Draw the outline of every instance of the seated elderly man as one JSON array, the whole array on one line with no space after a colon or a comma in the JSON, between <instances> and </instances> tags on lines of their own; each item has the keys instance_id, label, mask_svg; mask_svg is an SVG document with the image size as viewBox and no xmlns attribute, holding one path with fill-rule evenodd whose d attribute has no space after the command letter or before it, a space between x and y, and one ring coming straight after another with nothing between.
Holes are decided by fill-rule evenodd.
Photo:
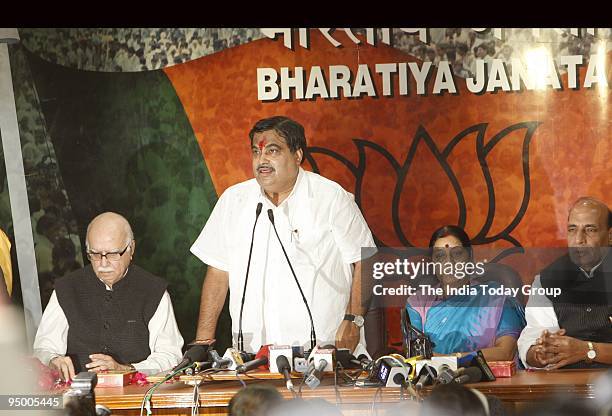
<instances>
[{"instance_id":1,"label":"seated elderly man","mask_svg":"<svg viewBox=\"0 0 612 416\"><path fill-rule=\"evenodd\" d=\"M531 294L526 309L527 324L518 340L519 357L527 367L546 369L604 367L612 366L612 317L610 313L612 306L612 256L609 252L612 244L612 213L604 203L592 197L583 197L574 203L569 214L567 227L569 252L544 269L534 281L532 288L561 289L561 295Z\"/></svg>"},{"instance_id":2,"label":"seated elderly man","mask_svg":"<svg viewBox=\"0 0 612 416\"><path fill-rule=\"evenodd\" d=\"M131 228L127 220L119 214L107 212L95 217L88 226L86 239L87 253L92 264L69 274L55 282L55 289L43 314L34 344L34 355L47 365L60 371L64 381L73 378L75 374L81 371L126 370L133 369L144 372L161 372L173 367L180 361L183 339L178 329L166 282L135 265L130 265L135 250L135 242Z\"/></svg>"}]
</instances>

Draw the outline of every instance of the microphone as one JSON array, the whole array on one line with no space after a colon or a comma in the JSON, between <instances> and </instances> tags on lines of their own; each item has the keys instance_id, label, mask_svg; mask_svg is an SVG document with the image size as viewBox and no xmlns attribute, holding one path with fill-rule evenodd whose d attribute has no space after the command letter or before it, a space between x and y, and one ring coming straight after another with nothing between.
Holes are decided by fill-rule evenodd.
<instances>
[{"instance_id":1,"label":"microphone","mask_svg":"<svg viewBox=\"0 0 612 416\"><path fill-rule=\"evenodd\" d=\"M395 384L400 386L404 388L408 388L409 384L408 382L408 378L401 373L396 373L393 377L393 381Z\"/></svg>"},{"instance_id":2,"label":"microphone","mask_svg":"<svg viewBox=\"0 0 612 416\"><path fill-rule=\"evenodd\" d=\"M459 375L459 371L455 372L449 365L445 364L444 364L439 367L438 372L438 376L436 380L440 383L443 384L447 384L451 382Z\"/></svg>"},{"instance_id":3,"label":"microphone","mask_svg":"<svg viewBox=\"0 0 612 416\"><path fill-rule=\"evenodd\" d=\"M170 372L174 372L180 369L190 365L196 362L201 362L205 361L208 355L208 351L209 345L192 345L185 353L182 359Z\"/></svg>"},{"instance_id":4,"label":"microphone","mask_svg":"<svg viewBox=\"0 0 612 416\"><path fill-rule=\"evenodd\" d=\"M237 373L244 373L254 369L261 366L268 364L268 357L264 356L247 362L237 367L236 370Z\"/></svg>"},{"instance_id":5,"label":"microphone","mask_svg":"<svg viewBox=\"0 0 612 416\"><path fill-rule=\"evenodd\" d=\"M263 205L262 202L258 202L256 209L256 215L253 227L252 233L249 253L247 266L240 309L239 321L238 344L238 351L244 351L244 344L242 328L242 318L248 280L251 261L253 247L254 241L254 235L257 222L262 210Z\"/></svg>"},{"instance_id":6,"label":"microphone","mask_svg":"<svg viewBox=\"0 0 612 416\"><path fill-rule=\"evenodd\" d=\"M476 367L467 367L463 373L463 374L454 379L455 383L463 384L466 383L475 383L481 381L483 374L480 368Z\"/></svg>"},{"instance_id":7,"label":"microphone","mask_svg":"<svg viewBox=\"0 0 612 416\"><path fill-rule=\"evenodd\" d=\"M328 363L326 359L319 360L319 364L306 379L305 382L310 389L314 389L318 387L320 383L323 378L324 374L323 372Z\"/></svg>"},{"instance_id":8,"label":"microphone","mask_svg":"<svg viewBox=\"0 0 612 416\"><path fill-rule=\"evenodd\" d=\"M354 357L349 361L350 363L362 368L362 369L366 370L371 366L372 362L372 360L368 358L365 354L360 354L357 358Z\"/></svg>"},{"instance_id":9,"label":"microphone","mask_svg":"<svg viewBox=\"0 0 612 416\"><path fill-rule=\"evenodd\" d=\"M280 238L275 225L273 212L272 209L268 209L267 213L270 221L273 226L275 233L283 252L295 281L299 290L308 313L311 325L311 331L310 335L311 349L314 349L316 345L316 336L313 319L310 308L307 301L292 265L282 242Z\"/></svg>"},{"instance_id":10,"label":"microphone","mask_svg":"<svg viewBox=\"0 0 612 416\"><path fill-rule=\"evenodd\" d=\"M213 361L212 368L226 368L232 365L232 360L228 358L222 358L218 353L216 350L210 350L209 353L211 360Z\"/></svg>"},{"instance_id":11,"label":"microphone","mask_svg":"<svg viewBox=\"0 0 612 416\"><path fill-rule=\"evenodd\" d=\"M419 376L416 385L417 390L421 389L425 386L433 383L437 376L437 372L435 368L429 365L425 364L419 373Z\"/></svg>"},{"instance_id":12,"label":"microphone","mask_svg":"<svg viewBox=\"0 0 612 416\"><path fill-rule=\"evenodd\" d=\"M185 375L189 376L198 374L199 372L212 368L213 363L209 361L204 361L206 362L196 362L191 366L185 369L184 371Z\"/></svg>"},{"instance_id":13,"label":"microphone","mask_svg":"<svg viewBox=\"0 0 612 416\"><path fill-rule=\"evenodd\" d=\"M290 370L291 368L287 357L283 355L279 355L276 359L276 365L279 371L283 376L286 382L286 386L288 390L293 391L294 387L290 375Z\"/></svg>"}]
</instances>

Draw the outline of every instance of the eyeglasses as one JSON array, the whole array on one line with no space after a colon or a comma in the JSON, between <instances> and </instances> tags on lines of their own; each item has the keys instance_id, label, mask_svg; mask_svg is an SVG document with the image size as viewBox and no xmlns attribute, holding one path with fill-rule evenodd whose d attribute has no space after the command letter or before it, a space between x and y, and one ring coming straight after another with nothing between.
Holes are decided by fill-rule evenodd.
<instances>
[{"instance_id":1,"label":"eyeglasses","mask_svg":"<svg viewBox=\"0 0 612 416\"><path fill-rule=\"evenodd\" d=\"M87 255L90 261L94 261L99 262L104 258L108 261L114 262L119 260L129 247L132 241L131 240L123 250L119 252L115 252L101 253L91 251L87 251Z\"/></svg>"},{"instance_id":2,"label":"eyeglasses","mask_svg":"<svg viewBox=\"0 0 612 416\"><path fill-rule=\"evenodd\" d=\"M437 262L441 262L445 260L449 257L455 262L468 259L469 257L469 252L465 247L461 246L457 246L450 248L444 248L440 247L438 248L434 248L432 252L432 260Z\"/></svg>"}]
</instances>

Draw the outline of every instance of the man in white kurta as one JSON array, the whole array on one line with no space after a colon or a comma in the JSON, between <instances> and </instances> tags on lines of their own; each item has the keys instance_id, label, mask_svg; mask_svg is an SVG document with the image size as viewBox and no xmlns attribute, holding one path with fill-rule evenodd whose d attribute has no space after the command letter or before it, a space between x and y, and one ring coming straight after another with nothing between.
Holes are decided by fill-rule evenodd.
<instances>
[{"instance_id":1,"label":"man in white kurta","mask_svg":"<svg viewBox=\"0 0 612 416\"><path fill-rule=\"evenodd\" d=\"M301 148L294 151L283 136L292 134L283 132L283 124L296 123L282 116L260 121L256 126L281 125L280 129L251 134L255 178L230 187L222 194L204 228L190 251L210 267L203 288L198 339L213 338L217 316L206 316L210 310L220 311L226 292L220 289L215 298L216 309L206 302L207 282L211 268L222 276L227 272L234 343L238 335L240 309L256 208L261 201L263 208L255 229L252 257L247 285L242 325L246 350L251 352L266 344L310 345L310 322L306 308L268 216L268 210L272 210L277 230L291 262L313 315L318 345L335 344L355 349L358 340L363 346L363 329L350 320L344 320L345 314L362 315L365 311L361 290L361 276L353 282L355 270L360 274L361 247L375 247L372 235L352 195L336 183L299 167L303 154ZM269 191L277 182L278 176L287 181L275 190ZM354 335L345 345L343 339L349 331Z\"/></svg>"}]
</instances>

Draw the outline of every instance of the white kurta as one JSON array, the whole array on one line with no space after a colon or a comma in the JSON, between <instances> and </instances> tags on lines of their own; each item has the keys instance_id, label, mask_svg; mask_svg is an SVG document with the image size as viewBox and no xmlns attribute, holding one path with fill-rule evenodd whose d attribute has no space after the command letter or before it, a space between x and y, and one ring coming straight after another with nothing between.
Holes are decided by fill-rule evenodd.
<instances>
[{"instance_id":1,"label":"white kurta","mask_svg":"<svg viewBox=\"0 0 612 416\"><path fill-rule=\"evenodd\" d=\"M149 374L153 374L171 369L181 360L181 349L183 345L183 339L178 329L169 293L165 291L155 312L148 324L149 336L149 346L151 353L145 360L135 363L131 363L138 371ZM57 298L56 292L54 290L43 314L36 336L33 347L33 355L46 365L55 357L65 355L67 350L67 342L69 326L66 316ZM107 291L111 289L107 285Z\"/></svg>"},{"instance_id":2,"label":"white kurta","mask_svg":"<svg viewBox=\"0 0 612 416\"><path fill-rule=\"evenodd\" d=\"M233 337L236 344L239 325L240 304L244 285L251 236L257 203L262 202L263 209L257 223L243 315L243 331L246 351L257 351L261 345L270 344L309 345L310 325L307 311L267 214L268 209L272 209L277 229L311 309L319 345L333 343L338 328L344 317L350 296L352 280L352 264L361 260L361 247L375 247L372 235L351 194L338 184L323 177L300 168L296 183L290 195L277 208L267 198L254 178L228 188L221 196L200 235L191 248L192 253L206 264L229 273L230 309Z\"/></svg>"}]
</instances>

